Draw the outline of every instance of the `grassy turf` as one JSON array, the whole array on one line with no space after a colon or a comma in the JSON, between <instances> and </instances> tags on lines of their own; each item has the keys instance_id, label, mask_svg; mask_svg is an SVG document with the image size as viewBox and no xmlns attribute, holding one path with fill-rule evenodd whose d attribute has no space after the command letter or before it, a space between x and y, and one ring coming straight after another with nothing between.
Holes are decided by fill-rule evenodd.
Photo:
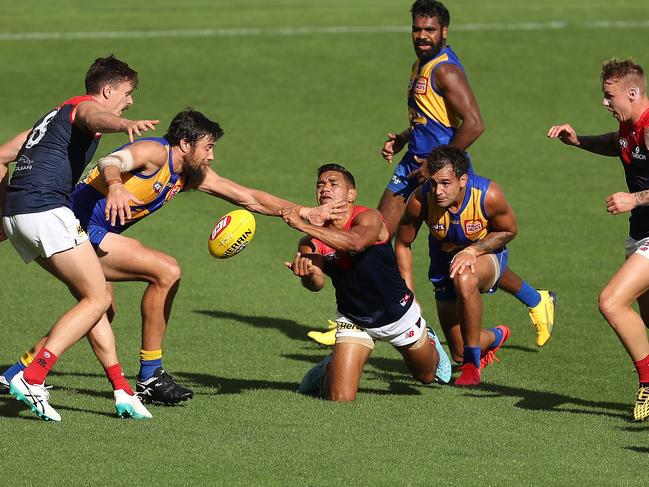
<instances>
[{"instance_id":1,"label":"grassy turf","mask_svg":"<svg viewBox=\"0 0 649 487\"><path fill-rule=\"evenodd\" d=\"M198 393L190 403L176 408L153 407L153 422L116 421L109 386L86 344L69 350L51 375L53 402L64 418L60 425L44 424L6 396L0 396L2 480L12 486L27 476L54 484L124 484L288 484L555 485L646 485L640 473L647 464L646 426L627 423L637 381L628 358L597 311L596 294L620 263L627 218L606 216L602 199L625 187L619 163L572 150L544 137L549 125L568 120L582 133L614 131L616 123L600 106L598 74L601 61L612 56L633 56L648 68L647 28L589 28L586 21L647 20L647 12L638 1L553 1L448 2L453 14L450 41L464 62L488 129L471 151L477 171L500 182L517 213L521 232L511 247L511 267L535 286L554 289L560 297L556 334L545 349L536 350L525 308L503 292L486 299L485 324L508 323L514 330L509 344L499 352L502 362L485 370L483 388L473 391L415 385L391 347L378 345L363 377L358 401L349 407L299 397L294 391L303 373L327 353L304 339L309 328L323 327L335 308L330 285L319 294L307 293L281 264L293 254L299 235L276 219L257 217L257 236L246 252L228 261L214 261L205 246L211 226L232 205L195 193L179 196L174 203L129 231L131 235L178 258L184 272L166 341L165 362L171 373ZM413 53L407 32L281 35L269 29L332 26L409 26L409 1L202 1L98 4L71 0L55 2L24 1L5 7L0 25L4 33L240 28L262 28L260 35L136 39L2 40L0 46L4 72L2 140L26 127L53 105L82 91L82 75L93 58L113 51L141 72L141 86L129 117L159 117L163 127L179 109L190 104L220 121L227 135L217 146L216 171L245 185L262 188L300 202L312 202L315 167L336 160L349 167L359 180L359 203L374 207L392 171L377 155L386 132L406 128L404 94ZM8 243L0 245L1 365L8 365L72 303L66 291L34 265L24 266ZM123 364L129 376L136 374L142 283L116 285L118 315L114 324ZM434 305L426 278L425 240L416 244L416 289L428 321L436 326ZM530 30L459 30L468 23L566 21L570 28ZM106 153L125 139L107 135L97 154Z\"/></svg>"}]
</instances>

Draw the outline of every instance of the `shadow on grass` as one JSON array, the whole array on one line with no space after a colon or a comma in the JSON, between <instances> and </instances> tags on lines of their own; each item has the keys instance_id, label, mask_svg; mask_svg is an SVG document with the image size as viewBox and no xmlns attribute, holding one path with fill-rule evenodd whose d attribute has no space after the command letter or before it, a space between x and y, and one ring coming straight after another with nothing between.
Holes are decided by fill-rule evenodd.
<instances>
[{"instance_id":1,"label":"shadow on grass","mask_svg":"<svg viewBox=\"0 0 649 487\"><path fill-rule=\"evenodd\" d=\"M204 374L180 372L175 372L173 375L184 379L200 386L213 388L217 390L216 394L241 394L248 391L263 390L272 390L292 392L296 392L299 384L295 382L263 380L259 379L246 379L230 377L217 376L209 374ZM388 390L369 388L360 388L358 392L380 395L391 395L395 394L406 395L420 395L419 391L410 387L404 387L396 383ZM199 393L195 395L213 395L209 393Z\"/></svg>"},{"instance_id":2,"label":"shadow on grass","mask_svg":"<svg viewBox=\"0 0 649 487\"><path fill-rule=\"evenodd\" d=\"M645 447L627 447L624 449L628 450L643 454L649 454L649 448Z\"/></svg>"},{"instance_id":3,"label":"shadow on grass","mask_svg":"<svg viewBox=\"0 0 649 487\"><path fill-rule=\"evenodd\" d=\"M482 382L477 388L471 390L468 395L476 397L511 397L520 399L514 406L518 408L535 411L596 415L625 419L629 419L629 404L610 402L586 400L552 392L536 391L526 389ZM480 392L491 393L488 395L480 394Z\"/></svg>"},{"instance_id":4,"label":"shadow on grass","mask_svg":"<svg viewBox=\"0 0 649 487\"><path fill-rule=\"evenodd\" d=\"M280 331L285 334L288 338L304 341L307 339L307 332L318 327L310 327L302 325L294 321L280 318L270 317L250 316L232 312L213 310L194 310L195 313L202 314L217 319L233 320L259 328L275 329Z\"/></svg>"}]
</instances>

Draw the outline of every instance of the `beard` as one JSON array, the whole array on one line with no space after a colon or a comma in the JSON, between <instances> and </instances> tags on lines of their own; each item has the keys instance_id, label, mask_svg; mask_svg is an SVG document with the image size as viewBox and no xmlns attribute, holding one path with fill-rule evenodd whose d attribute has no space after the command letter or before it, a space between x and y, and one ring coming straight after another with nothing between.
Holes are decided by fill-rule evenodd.
<instances>
[{"instance_id":1,"label":"beard","mask_svg":"<svg viewBox=\"0 0 649 487\"><path fill-rule=\"evenodd\" d=\"M441 39L437 44L430 42L422 42L414 44L416 54L420 61L424 64L436 57L444 46L445 40ZM431 50L424 52L418 51L417 48L418 45L432 46Z\"/></svg>"},{"instance_id":2,"label":"beard","mask_svg":"<svg viewBox=\"0 0 649 487\"><path fill-rule=\"evenodd\" d=\"M184 164L182 172L185 178L185 187L189 189L193 189L200 185L203 181L205 177L206 173L206 166L194 167L189 164Z\"/></svg>"}]
</instances>

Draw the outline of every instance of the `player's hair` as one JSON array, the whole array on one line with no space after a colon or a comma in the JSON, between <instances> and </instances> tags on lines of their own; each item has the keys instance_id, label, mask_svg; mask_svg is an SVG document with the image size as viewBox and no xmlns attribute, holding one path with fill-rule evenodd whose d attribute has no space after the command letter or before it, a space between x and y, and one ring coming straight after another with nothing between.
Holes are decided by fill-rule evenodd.
<instances>
[{"instance_id":1,"label":"player's hair","mask_svg":"<svg viewBox=\"0 0 649 487\"><path fill-rule=\"evenodd\" d=\"M601 78L602 83L620 80L624 78L636 78L640 85L639 87L642 93L646 93L647 87L646 79L643 68L641 66L631 59L625 59L613 58L604 62L602 67Z\"/></svg>"},{"instance_id":2,"label":"player's hair","mask_svg":"<svg viewBox=\"0 0 649 487\"><path fill-rule=\"evenodd\" d=\"M193 146L198 140L205 136L209 136L213 138L215 142L225 134L218 123L210 120L202 113L188 107L177 114L172 120L166 133L163 137L173 146L179 145L181 140L184 139Z\"/></svg>"},{"instance_id":3,"label":"player's hair","mask_svg":"<svg viewBox=\"0 0 649 487\"><path fill-rule=\"evenodd\" d=\"M354 188L356 187L355 180L354 176L344 167L338 164L334 163L330 163L322 165L317 169L317 175L319 178L321 174L325 172L332 171L338 172L342 174L349 184Z\"/></svg>"},{"instance_id":4,"label":"player's hair","mask_svg":"<svg viewBox=\"0 0 649 487\"><path fill-rule=\"evenodd\" d=\"M443 145L434 149L429 155L427 159L429 173L431 176L449 164L452 168L454 173L459 179L463 175L468 173L470 164L468 156L466 152L456 147L449 145Z\"/></svg>"},{"instance_id":5,"label":"player's hair","mask_svg":"<svg viewBox=\"0 0 649 487\"><path fill-rule=\"evenodd\" d=\"M98 94L105 85L130 81L135 90L139 83L138 73L127 65L128 64L116 58L111 54L110 56L96 59L87 72L85 79L86 94Z\"/></svg>"},{"instance_id":6,"label":"player's hair","mask_svg":"<svg viewBox=\"0 0 649 487\"><path fill-rule=\"evenodd\" d=\"M450 14L448 10L441 2L434 0L416 0L412 5L411 10L413 21L416 16L425 17L437 17L441 26L447 28L450 24Z\"/></svg>"}]
</instances>

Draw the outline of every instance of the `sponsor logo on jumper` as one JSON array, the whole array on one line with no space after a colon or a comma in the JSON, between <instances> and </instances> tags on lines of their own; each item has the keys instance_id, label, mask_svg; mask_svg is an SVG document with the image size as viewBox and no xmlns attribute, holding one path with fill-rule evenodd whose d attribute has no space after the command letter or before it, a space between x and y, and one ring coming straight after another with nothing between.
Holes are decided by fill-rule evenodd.
<instances>
[{"instance_id":1,"label":"sponsor logo on jumper","mask_svg":"<svg viewBox=\"0 0 649 487\"><path fill-rule=\"evenodd\" d=\"M640 147L638 146L636 146L631 154L634 159L642 160L646 160L647 158L646 154L641 153L640 151Z\"/></svg>"},{"instance_id":2,"label":"sponsor logo on jumper","mask_svg":"<svg viewBox=\"0 0 649 487\"><path fill-rule=\"evenodd\" d=\"M414 91L416 94L425 94L427 90L428 82L428 78L424 77L419 77L416 82L415 84Z\"/></svg>"},{"instance_id":3,"label":"sponsor logo on jumper","mask_svg":"<svg viewBox=\"0 0 649 487\"><path fill-rule=\"evenodd\" d=\"M469 235L479 232L484 228L483 225L482 221L478 220L467 220L464 225L466 234Z\"/></svg>"}]
</instances>

